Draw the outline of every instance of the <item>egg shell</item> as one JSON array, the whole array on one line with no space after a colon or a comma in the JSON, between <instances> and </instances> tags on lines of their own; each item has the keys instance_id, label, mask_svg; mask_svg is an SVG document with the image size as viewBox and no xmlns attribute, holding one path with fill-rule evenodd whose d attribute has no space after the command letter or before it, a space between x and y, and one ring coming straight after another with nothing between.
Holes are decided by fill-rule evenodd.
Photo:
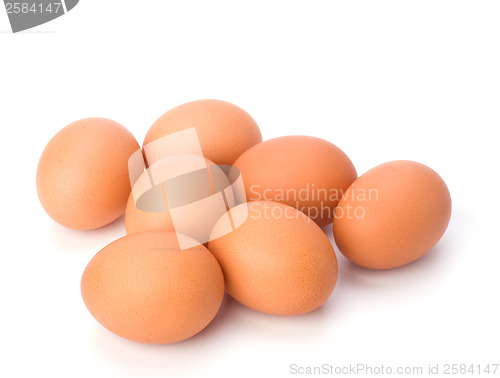
<instances>
[{"instance_id":1,"label":"egg shell","mask_svg":"<svg viewBox=\"0 0 500 378\"><path fill-rule=\"evenodd\" d=\"M128 172L128 158L140 147L131 133L119 123L103 118L87 118L75 122L60 130L49 142L42 153L38 166L36 178L37 191L41 204L49 216L62 225L73 229L86 230L98 228L115 220L123 214L131 189Z\"/></svg>"},{"instance_id":2,"label":"egg shell","mask_svg":"<svg viewBox=\"0 0 500 378\"><path fill-rule=\"evenodd\" d=\"M257 201L237 206L231 210L232 218L241 218L248 210L248 217L242 225L230 233L209 242L208 247L217 259L223 271L226 283L226 290L234 299L255 310L267 313L281 315L293 315L307 313L321 306L330 296L335 286L337 277L337 262L334 250L328 238L312 220L296 209L282 204L269 201ZM226 225L222 217L212 232L216 234Z\"/></svg>"},{"instance_id":3,"label":"egg shell","mask_svg":"<svg viewBox=\"0 0 500 378\"><path fill-rule=\"evenodd\" d=\"M256 122L247 112L235 105L221 100L208 99L185 103L170 110L161 116L151 127L146 134L143 145L147 144L167 135L190 128L195 127L202 149L204 156L219 165L231 165L245 150L262 141L261 132Z\"/></svg>"},{"instance_id":4,"label":"egg shell","mask_svg":"<svg viewBox=\"0 0 500 378\"><path fill-rule=\"evenodd\" d=\"M447 186L440 176L430 168L417 162L400 160L385 163L370 170L357 179L345 193L336 210L333 226L334 238L341 253L351 261L361 266L374 269L386 269L398 267L409 263L425 255L441 238L447 228L451 215L451 198Z\"/></svg>"},{"instance_id":5,"label":"egg shell","mask_svg":"<svg viewBox=\"0 0 500 378\"><path fill-rule=\"evenodd\" d=\"M311 218L322 228L333 222L334 210L344 192L357 177L356 171L353 164L344 152L331 143L319 138L307 136L285 136L265 141L251 148L239 157L234 164L241 172L248 201L261 200L270 200L294 207L302 211Z\"/></svg>"},{"instance_id":6,"label":"egg shell","mask_svg":"<svg viewBox=\"0 0 500 378\"><path fill-rule=\"evenodd\" d=\"M149 231L125 236L103 248L88 264L83 274L81 282L81 291L84 302L90 312L98 322L110 331L129 340L153 344L166 344L186 339L196 334L206 327L215 316L222 302L224 291L224 282L221 270L213 255L202 245L181 251L175 234L167 232L153 232Z\"/></svg>"}]
</instances>

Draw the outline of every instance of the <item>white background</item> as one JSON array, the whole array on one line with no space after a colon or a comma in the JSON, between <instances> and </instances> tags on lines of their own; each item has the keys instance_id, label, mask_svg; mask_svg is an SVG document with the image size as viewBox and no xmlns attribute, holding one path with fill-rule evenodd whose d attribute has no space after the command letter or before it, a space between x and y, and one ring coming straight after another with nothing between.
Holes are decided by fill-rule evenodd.
<instances>
[{"instance_id":1,"label":"white background","mask_svg":"<svg viewBox=\"0 0 500 378\"><path fill-rule=\"evenodd\" d=\"M249 1L112 1L84 0L65 16L27 32L12 35L4 9L0 6L0 57L1 203L0 338L2 346L0 369L1 377L79 377L290 376L290 364L309 366L326 363L338 366L361 363L377 366L424 366L449 363L500 364L499 186L500 66L500 1ZM339 254L339 282L330 300L316 312L296 317L279 317L257 313L227 298L214 322L198 335L184 342L162 346L143 345L124 340L103 329L87 311L80 297L80 277L87 263L102 247L124 234L123 219L95 232L77 232L56 225L44 212L37 199L35 184L36 164L46 143L63 126L82 117L103 116L123 123L141 142L151 123L170 107L200 98L221 98L243 107L258 121L265 139L287 134L305 134L325 138L346 151L360 174L385 161L408 158L431 166L447 181L453 200L453 214L449 229L438 245L426 257L405 267L388 271L371 271L351 265Z\"/></svg>"}]
</instances>

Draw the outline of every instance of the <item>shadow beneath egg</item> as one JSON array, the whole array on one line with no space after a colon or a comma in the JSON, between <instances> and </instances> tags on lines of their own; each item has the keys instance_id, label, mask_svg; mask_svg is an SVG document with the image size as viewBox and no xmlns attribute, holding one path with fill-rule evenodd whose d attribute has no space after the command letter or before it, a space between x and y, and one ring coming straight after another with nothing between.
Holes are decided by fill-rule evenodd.
<instances>
[{"instance_id":1,"label":"shadow beneath egg","mask_svg":"<svg viewBox=\"0 0 500 378\"><path fill-rule=\"evenodd\" d=\"M446 265L446 242L443 241L432 248L427 254L416 260L406 265L400 267L389 269L372 269L359 266L348 260L343 255L339 253L339 280L342 286L355 287L363 288L365 290L377 290L382 287L383 288L399 287L409 285L414 285L415 281L421 279L425 276L429 276L437 274L440 269Z\"/></svg>"},{"instance_id":2,"label":"shadow beneath egg","mask_svg":"<svg viewBox=\"0 0 500 378\"><path fill-rule=\"evenodd\" d=\"M332 223L329 224L321 228L322 230L326 235L329 239L332 238L333 238L333 228Z\"/></svg>"},{"instance_id":3,"label":"shadow beneath egg","mask_svg":"<svg viewBox=\"0 0 500 378\"><path fill-rule=\"evenodd\" d=\"M324 330L320 325L328 319L332 319L337 306L334 293L322 306L308 313L296 315L277 315L260 312L247 307L243 305L231 298L232 304L232 321L237 323L239 329L244 333L262 334L265 339L274 338L295 343L298 339L302 340L311 339L323 334Z\"/></svg>"},{"instance_id":4,"label":"shadow beneath egg","mask_svg":"<svg viewBox=\"0 0 500 378\"><path fill-rule=\"evenodd\" d=\"M202 365L207 348L212 344L215 344L217 339L225 334L220 330L232 322L228 318L235 301L226 294L224 294L224 298L221 306L217 314L210 324L197 334L185 340L169 344L148 344L131 341L123 338L112 333L101 326L96 322L94 327L89 335L89 341L95 353L97 358L102 358L111 359L116 363L130 365L146 369L154 369L170 367L181 367L193 364L193 360Z\"/></svg>"},{"instance_id":5,"label":"shadow beneath egg","mask_svg":"<svg viewBox=\"0 0 500 378\"><path fill-rule=\"evenodd\" d=\"M63 250L67 250L74 254L76 252L90 252L94 254L105 246L121 237L126 235L124 221L124 214L122 216L105 226L92 230L76 230L67 228L52 221L47 226L47 235L51 242L52 243Z\"/></svg>"},{"instance_id":6,"label":"shadow beneath egg","mask_svg":"<svg viewBox=\"0 0 500 378\"><path fill-rule=\"evenodd\" d=\"M234 336L239 332L243 334L262 334L263 339L268 340L272 338L294 341L301 340L312 339L324 333L324 328L318 325L327 318L331 318L331 312L334 311L335 301L328 303L309 313L301 315L285 316L266 314L251 309L241 304L225 293L222 305L213 321L202 331L190 338L176 343L159 345L138 343L120 337L108 331L96 323L89 335L89 341L95 357L109 359L121 365L132 366L147 370L157 370L165 368L181 368L189 366L195 363L202 367L205 360L209 362L212 357L206 351L215 346L223 353L225 348L221 347L221 343L229 349L233 349L238 343Z\"/></svg>"},{"instance_id":7,"label":"shadow beneath egg","mask_svg":"<svg viewBox=\"0 0 500 378\"><path fill-rule=\"evenodd\" d=\"M389 269L373 269L362 267L353 263L342 255L337 246L333 237L333 230L330 225L330 230L326 230L336 253L339 265L339 275L338 286L350 288L361 288L364 290L378 290L378 288L393 288L413 286L421 280L429 278L437 278L442 277L444 272L450 268L451 259L456 258L453 248L453 240L461 237L460 233L464 232L457 228L456 217L452 217L449 225L445 233L441 239L428 253L416 260L406 265L400 267Z\"/></svg>"}]
</instances>

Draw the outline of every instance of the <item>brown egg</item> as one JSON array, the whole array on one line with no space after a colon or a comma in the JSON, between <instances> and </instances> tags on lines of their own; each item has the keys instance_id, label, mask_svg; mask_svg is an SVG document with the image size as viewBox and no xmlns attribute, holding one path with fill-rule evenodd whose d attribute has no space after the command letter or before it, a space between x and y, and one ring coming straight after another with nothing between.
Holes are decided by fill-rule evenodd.
<instances>
[{"instance_id":1,"label":"brown egg","mask_svg":"<svg viewBox=\"0 0 500 378\"><path fill-rule=\"evenodd\" d=\"M213 255L202 245L185 250L180 250L175 233L163 232L143 232L129 235L115 241L104 248L89 262L83 274L81 284L82 297L88 309L97 321L111 332L130 340L153 344L163 344L176 342L191 337L206 327L215 316L222 302L224 291L224 282L221 270Z\"/></svg>"},{"instance_id":2,"label":"brown egg","mask_svg":"<svg viewBox=\"0 0 500 378\"><path fill-rule=\"evenodd\" d=\"M227 292L239 302L253 309L270 314L291 315L306 313L319 307L329 298L335 286L337 277L337 262L333 247L324 233L312 220L292 207L269 201L258 201L245 204L241 204L229 211L233 220L247 219L230 233L209 242L208 247L220 263L225 279ZM224 233L225 222L223 218L214 226L213 234Z\"/></svg>"},{"instance_id":3,"label":"brown egg","mask_svg":"<svg viewBox=\"0 0 500 378\"><path fill-rule=\"evenodd\" d=\"M315 221L321 228L332 222L335 208L344 192L357 177L357 173L350 159L336 146L322 139L308 136L285 136L266 141L252 147L238 158L234 164L241 172L248 200L270 200L282 203L296 208L303 212Z\"/></svg>"},{"instance_id":4,"label":"brown egg","mask_svg":"<svg viewBox=\"0 0 500 378\"><path fill-rule=\"evenodd\" d=\"M164 114L152 125L145 137L143 145L144 146L167 135L183 130L195 127L202 149L204 156L219 165L230 165L245 151L252 146L262 141L260 129L252 117L242 109L228 102L217 100L198 100L175 107ZM155 161L148 161L152 165Z\"/></svg>"},{"instance_id":5,"label":"brown egg","mask_svg":"<svg viewBox=\"0 0 500 378\"><path fill-rule=\"evenodd\" d=\"M140 148L133 136L126 128L114 121L102 118L89 118L74 122L61 130L50 140L43 152L38 165L36 181L38 196L43 207L49 216L62 225L70 228L84 230L94 229L112 222L123 214L131 190L128 172L128 158Z\"/></svg>"},{"instance_id":6,"label":"brown egg","mask_svg":"<svg viewBox=\"0 0 500 378\"><path fill-rule=\"evenodd\" d=\"M393 161L378 166L370 170L357 179L344 195L336 210L333 230L336 243L343 255L353 262L364 267L376 269L385 269L397 267L407 264L423 256L440 240L448 225L451 214L451 199L447 186L437 173L425 165L411 161Z\"/></svg>"}]
</instances>

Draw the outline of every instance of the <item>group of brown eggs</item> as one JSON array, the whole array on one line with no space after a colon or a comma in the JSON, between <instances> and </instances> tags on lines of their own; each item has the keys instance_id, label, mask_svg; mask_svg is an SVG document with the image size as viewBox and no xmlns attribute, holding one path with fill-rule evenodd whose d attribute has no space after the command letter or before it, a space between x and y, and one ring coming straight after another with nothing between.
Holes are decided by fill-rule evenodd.
<instances>
[{"instance_id":1,"label":"group of brown eggs","mask_svg":"<svg viewBox=\"0 0 500 378\"><path fill-rule=\"evenodd\" d=\"M104 118L89 118L74 122L57 133L46 146L39 161L36 180L39 199L47 214L63 226L80 230L91 230L107 225L125 214L126 235L105 247L91 259L82 276L81 291L85 305L98 322L113 333L134 341L159 344L176 342L191 337L206 327L216 315L223 301L224 291L241 303L255 310L275 315L296 315L315 310L329 298L336 284L338 268L334 248L322 229L332 223L334 239L341 253L355 264L372 269L391 269L407 264L423 256L440 240L448 225L451 214L451 199L447 186L438 174L426 166L412 161L393 161L378 166L358 177L352 162L338 147L322 139L306 136L287 136L263 141L258 125L249 114L235 105L219 100L199 100L175 107L160 117L147 132L142 149L166 136L194 128L207 166L231 166L239 169L246 197L239 203L226 204L225 213L211 221L208 240L199 240L185 228L180 233L167 199L165 211L147 211L139 206L131 188L129 158L141 148L131 133L120 124ZM197 224L215 217L206 210L189 213ZM146 170L157 162L145 161ZM187 192L198 188L184 187Z\"/></svg>"}]
</instances>

